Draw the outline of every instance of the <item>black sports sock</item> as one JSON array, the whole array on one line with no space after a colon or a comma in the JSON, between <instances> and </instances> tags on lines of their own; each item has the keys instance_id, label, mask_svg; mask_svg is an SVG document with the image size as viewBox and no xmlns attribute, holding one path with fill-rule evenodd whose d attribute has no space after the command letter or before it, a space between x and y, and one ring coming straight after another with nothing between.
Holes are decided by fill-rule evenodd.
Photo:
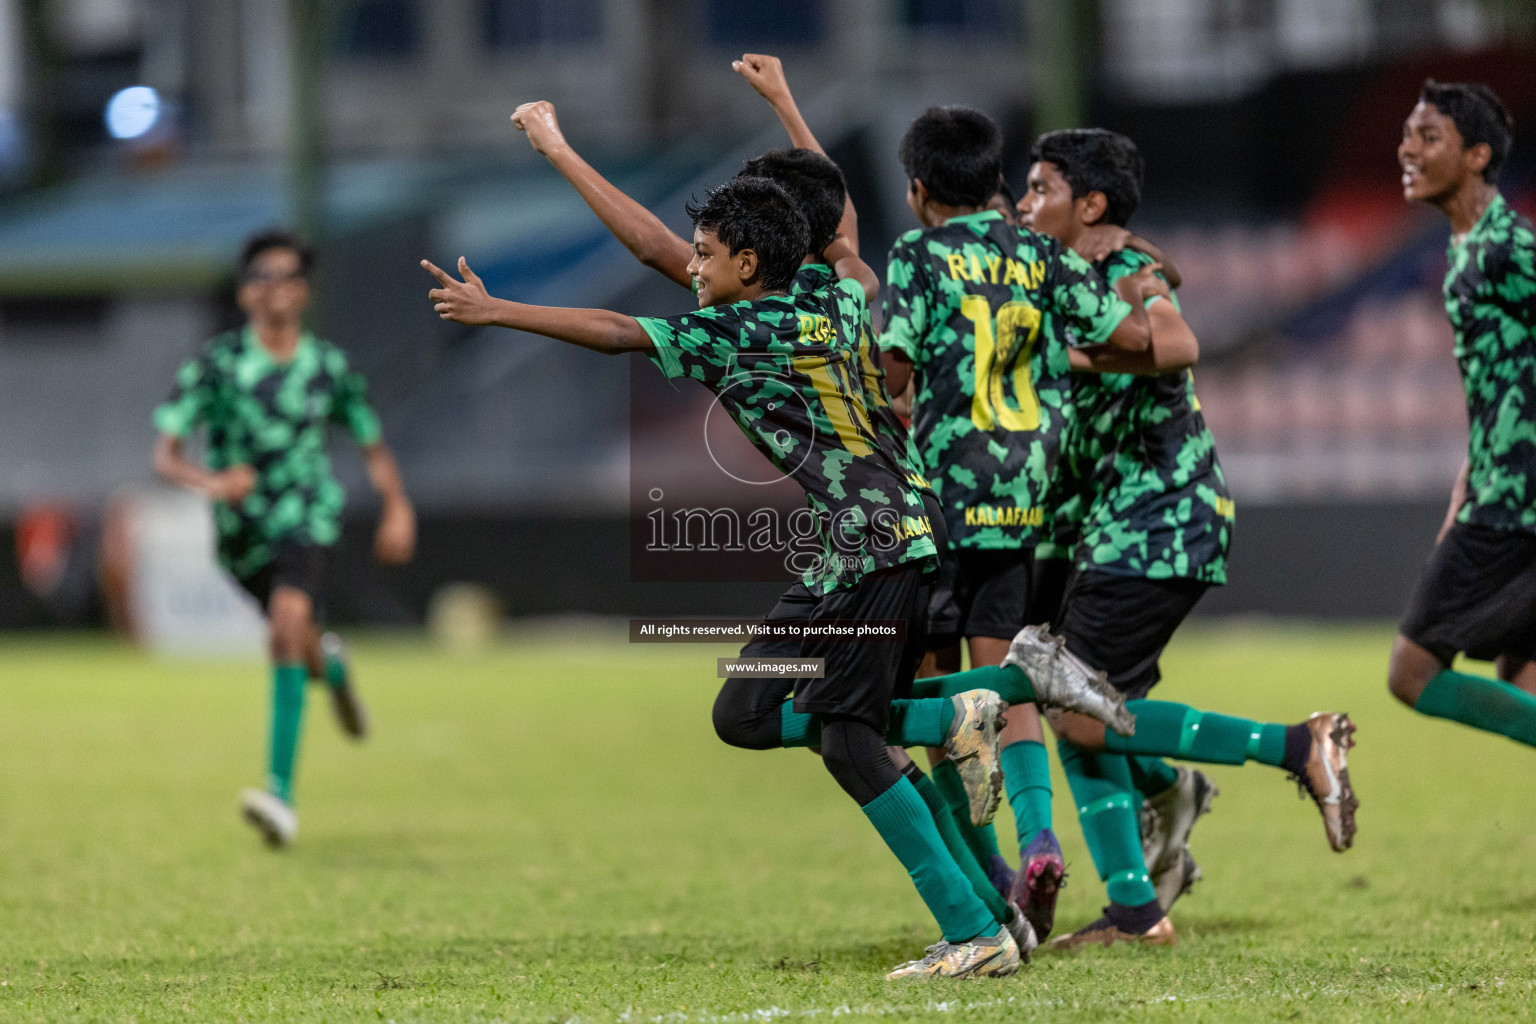
<instances>
[{"instance_id":1,"label":"black sports sock","mask_svg":"<svg viewBox=\"0 0 1536 1024\"><path fill-rule=\"evenodd\" d=\"M1312 741L1311 731L1305 723L1286 726L1284 755L1281 766L1286 771L1299 775L1304 774L1311 751Z\"/></svg>"},{"instance_id":2,"label":"black sports sock","mask_svg":"<svg viewBox=\"0 0 1536 1024\"><path fill-rule=\"evenodd\" d=\"M1124 933L1140 935L1148 931L1166 915L1158 901L1154 900L1137 906L1129 906L1112 902L1105 909L1105 917Z\"/></svg>"}]
</instances>

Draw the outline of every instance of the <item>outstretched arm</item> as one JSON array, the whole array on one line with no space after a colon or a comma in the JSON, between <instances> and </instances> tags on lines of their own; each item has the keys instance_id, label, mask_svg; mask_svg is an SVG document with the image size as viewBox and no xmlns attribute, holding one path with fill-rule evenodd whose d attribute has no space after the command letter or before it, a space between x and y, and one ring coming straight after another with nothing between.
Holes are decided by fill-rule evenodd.
<instances>
[{"instance_id":1,"label":"outstretched arm","mask_svg":"<svg viewBox=\"0 0 1536 1024\"><path fill-rule=\"evenodd\" d=\"M780 59L770 55L749 53L732 63L732 69L741 74L770 105L785 128L793 146L826 155L825 151L805 122L789 88ZM845 195L845 204L837 232L840 237L846 239L854 255L858 255L857 216L850 196Z\"/></svg>"},{"instance_id":2,"label":"outstretched arm","mask_svg":"<svg viewBox=\"0 0 1536 1024\"><path fill-rule=\"evenodd\" d=\"M1188 368L1198 362L1199 348L1196 337L1173 304L1165 300L1153 304L1147 311L1152 333L1150 348L1140 352L1128 352L1108 344L1073 348L1069 352L1072 370L1100 373L1126 373L1142 375L1155 375Z\"/></svg>"},{"instance_id":3,"label":"outstretched arm","mask_svg":"<svg viewBox=\"0 0 1536 1024\"><path fill-rule=\"evenodd\" d=\"M512 123L527 134L530 144L548 160L571 184L604 225L642 263L684 287L691 287L692 282L686 268L693 255L692 244L671 231L657 216L606 180L571 148L560 130L553 105L544 100L520 105L511 116Z\"/></svg>"},{"instance_id":4,"label":"outstretched arm","mask_svg":"<svg viewBox=\"0 0 1536 1024\"><path fill-rule=\"evenodd\" d=\"M605 354L653 350L653 343L634 318L606 310L545 307L513 302L490 296L481 280L461 257L457 266L464 280L457 280L425 259L420 264L439 281L441 287L430 290L428 296L442 319L477 326L496 326L539 334Z\"/></svg>"}]
</instances>

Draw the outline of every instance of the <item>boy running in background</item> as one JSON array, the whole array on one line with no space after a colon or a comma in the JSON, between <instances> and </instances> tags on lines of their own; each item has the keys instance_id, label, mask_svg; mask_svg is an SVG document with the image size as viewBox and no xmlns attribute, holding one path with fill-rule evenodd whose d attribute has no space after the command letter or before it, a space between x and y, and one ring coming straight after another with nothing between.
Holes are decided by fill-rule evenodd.
<instances>
[{"instance_id":1,"label":"boy running in background","mask_svg":"<svg viewBox=\"0 0 1536 1024\"><path fill-rule=\"evenodd\" d=\"M339 536L344 493L331 473L325 450L327 426L342 424L361 447L369 478L384 502L375 544L376 558L389 565L409 561L415 544L415 518L390 450L382 442L379 421L365 399L365 381L349 367L342 350L305 332L302 321L310 300L308 276L314 258L307 245L291 233L273 232L251 237L240 254L237 300L248 319L245 328L212 338L180 371L170 398L154 412L159 436L154 453L155 470L167 479L207 494L212 500L220 563L260 605L268 623L273 672L271 731L266 789L247 789L241 796L242 814L272 846L288 846L297 834L293 781L307 679L324 680L341 729L356 740L367 734L367 720L337 638L321 634L325 556ZM187 459L183 442L200 425L207 426L206 468Z\"/></svg>"},{"instance_id":2,"label":"boy running in background","mask_svg":"<svg viewBox=\"0 0 1536 1024\"><path fill-rule=\"evenodd\" d=\"M1484 85L1430 82L1405 123L1398 155L1405 198L1440 209L1450 222L1449 267L1443 286L1446 311L1455 335L1454 351L1464 382L1470 428L1468 458L1455 485L1447 517L1393 646L1389 671L1391 694L1422 714L1449 719L1536 747L1536 434L1531 423L1536 404L1536 238L1531 221L1510 207L1497 188L1498 173L1514 139L1512 120L1497 96ZM1497 680L1452 669L1456 654L1496 662Z\"/></svg>"}]
</instances>

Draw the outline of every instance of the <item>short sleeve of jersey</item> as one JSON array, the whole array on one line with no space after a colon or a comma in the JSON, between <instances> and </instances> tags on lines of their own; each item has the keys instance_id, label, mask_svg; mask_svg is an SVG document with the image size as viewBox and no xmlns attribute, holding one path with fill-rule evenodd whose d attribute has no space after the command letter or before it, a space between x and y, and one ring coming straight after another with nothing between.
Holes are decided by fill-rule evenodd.
<instances>
[{"instance_id":1,"label":"short sleeve of jersey","mask_svg":"<svg viewBox=\"0 0 1536 1024\"><path fill-rule=\"evenodd\" d=\"M1142 267L1155 262L1151 256L1137 249L1127 247L1114 252L1100 265L1104 267L1104 275L1111 287L1121 278L1137 271ZM1157 302L1164 300L1164 296L1154 295L1144 301L1144 307L1150 310ZM1181 310L1177 297L1170 292L1170 297L1174 310ZM1166 277L1161 270L1155 274L1166 283Z\"/></svg>"},{"instance_id":2,"label":"short sleeve of jersey","mask_svg":"<svg viewBox=\"0 0 1536 1024\"><path fill-rule=\"evenodd\" d=\"M326 351L327 368L335 381L330 417L332 421L345 427L358 445L366 447L379 442L382 434L380 421L366 398L366 382L364 377L350 367L343 352L333 348Z\"/></svg>"},{"instance_id":3,"label":"short sleeve of jersey","mask_svg":"<svg viewBox=\"0 0 1536 1024\"><path fill-rule=\"evenodd\" d=\"M212 401L214 387L211 362L206 354L183 363L177 374L176 382L168 399L155 409L153 416L155 427L159 432L178 438L185 438L202 422L206 420Z\"/></svg>"},{"instance_id":4,"label":"short sleeve of jersey","mask_svg":"<svg viewBox=\"0 0 1536 1024\"><path fill-rule=\"evenodd\" d=\"M1085 259L1066 247L1060 247L1047 262L1048 269L1043 298L1054 311L1076 327L1084 343L1094 344L1103 343L1132 311L1131 305L1119 297Z\"/></svg>"},{"instance_id":5,"label":"short sleeve of jersey","mask_svg":"<svg viewBox=\"0 0 1536 1024\"><path fill-rule=\"evenodd\" d=\"M1529 229L1517 223L1511 233L1506 257L1490 275L1492 284L1501 304L1514 319L1536 331L1536 238Z\"/></svg>"},{"instance_id":6,"label":"short sleeve of jersey","mask_svg":"<svg viewBox=\"0 0 1536 1024\"><path fill-rule=\"evenodd\" d=\"M913 250L915 242L904 237L891 249L885 286L882 290L882 305L885 325L878 342L880 350L898 352L912 362L917 362L920 343L928 328L928 291L923 280L923 262Z\"/></svg>"},{"instance_id":7,"label":"short sleeve of jersey","mask_svg":"<svg viewBox=\"0 0 1536 1024\"><path fill-rule=\"evenodd\" d=\"M652 342L653 350L648 356L670 380L686 376L705 381L719 375L736 354L742 326L741 316L728 306L708 308L664 318L639 317L635 318Z\"/></svg>"}]
</instances>

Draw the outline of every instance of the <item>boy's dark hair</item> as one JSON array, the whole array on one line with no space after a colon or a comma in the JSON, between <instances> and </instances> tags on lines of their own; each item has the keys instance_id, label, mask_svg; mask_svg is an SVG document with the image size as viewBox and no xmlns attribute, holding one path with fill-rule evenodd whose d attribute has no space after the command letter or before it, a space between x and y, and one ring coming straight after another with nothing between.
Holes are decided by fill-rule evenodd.
<instances>
[{"instance_id":1,"label":"boy's dark hair","mask_svg":"<svg viewBox=\"0 0 1536 1024\"><path fill-rule=\"evenodd\" d=\"M899 157L909 180L921 180L933 201L952 206L982 207L997 193L1001 172L1003 137L998 125L986 115L969 107L931 107L914 121L900 142Z\"/></svg>"},{"instance_id":2,"label":"boy's dark hair","mask_svg":"<svg viewBox=\"0 0 1536 1024\"><path fill-rule=\"evenodd\" d=\"M1139 204L1144 172L1144 162L1133 142L1125 136L1103 129L1093 128L1060 130L1042 135L1033 144L1030 155L1031 163L1046 162L1052 163L1070 186L1074 200L1097 190L1104 195L1107 203L1104 220L1114 225L1125 226Z\"/></svg>"},{"instance_id":3,"label":"boy's dark hair","mask_svg":"<svg viewBox=\"0 0 1536 1024\"><path fill-rule=\"evenodd\" d=\"M994 194L1002 196L1009 207L1016 207L1018 203L1017 197L1008 183L1005 177L1000 177Z\"/></svg>"},{"instance_id":4,"label":"boy's dark hair","mask_svg":"<svg viewBox=\"0 0 1536 1024\"><path fill-rule=\"evenodd\" d=\"M1421 91L1420 101L1435 106L1439 112L1452 120L1462 138L1464 149L1484 142L1490 146L1490 158L1482 173L1483 179L1490 183L1495 181L1513 142L1513 119L1495 93L1485 85L1473 83L1439 83L1427 78Z\"/></svg>"},{"instance_id":5,"label":"boy's dark hair","mask_svg":"<svg viewBox=\"0 0 1536 1024\"><path fill-rule=\"evenodd\" d=\"M301 275L307 278L314 264L314 253L310 245L294 232L281 229L269 229L250 236L243 244L237 263L238 278L243 282L248 278L253 263L262 253L275 249L291 249L299 256Z\"/></svg>"},{"instance_id":6,"label":"boy's dark hair","mask_svg":"<svg viewBox=\"0 0 1536 1024\"><path fill-rule=\"evenodd\" d=\"M844 176L836 164L826 156L809 149L795 148L770 151L746 162L737 177L753 176L766 178L780 185L806 218L810 235L810 243L806 253L820 255L834 240L843 212L847 191Z\"/></svg>"},{"instance_id":7,"label":"boy's dark hair","mask_svg":"<svg viewBox=\"0 0 1536 1024\"><path fill-rule=\"evenodd\" d=\"M758 273L766 289L782 290L788 287L810 249L810 234L806 219L782 187L774 181L758 176L738 176L710 190L701 203L689 202L686 209L696 228L712 231L733 255L747 249L754 250L758 259Z\"/></svg>"}]
</instances>

